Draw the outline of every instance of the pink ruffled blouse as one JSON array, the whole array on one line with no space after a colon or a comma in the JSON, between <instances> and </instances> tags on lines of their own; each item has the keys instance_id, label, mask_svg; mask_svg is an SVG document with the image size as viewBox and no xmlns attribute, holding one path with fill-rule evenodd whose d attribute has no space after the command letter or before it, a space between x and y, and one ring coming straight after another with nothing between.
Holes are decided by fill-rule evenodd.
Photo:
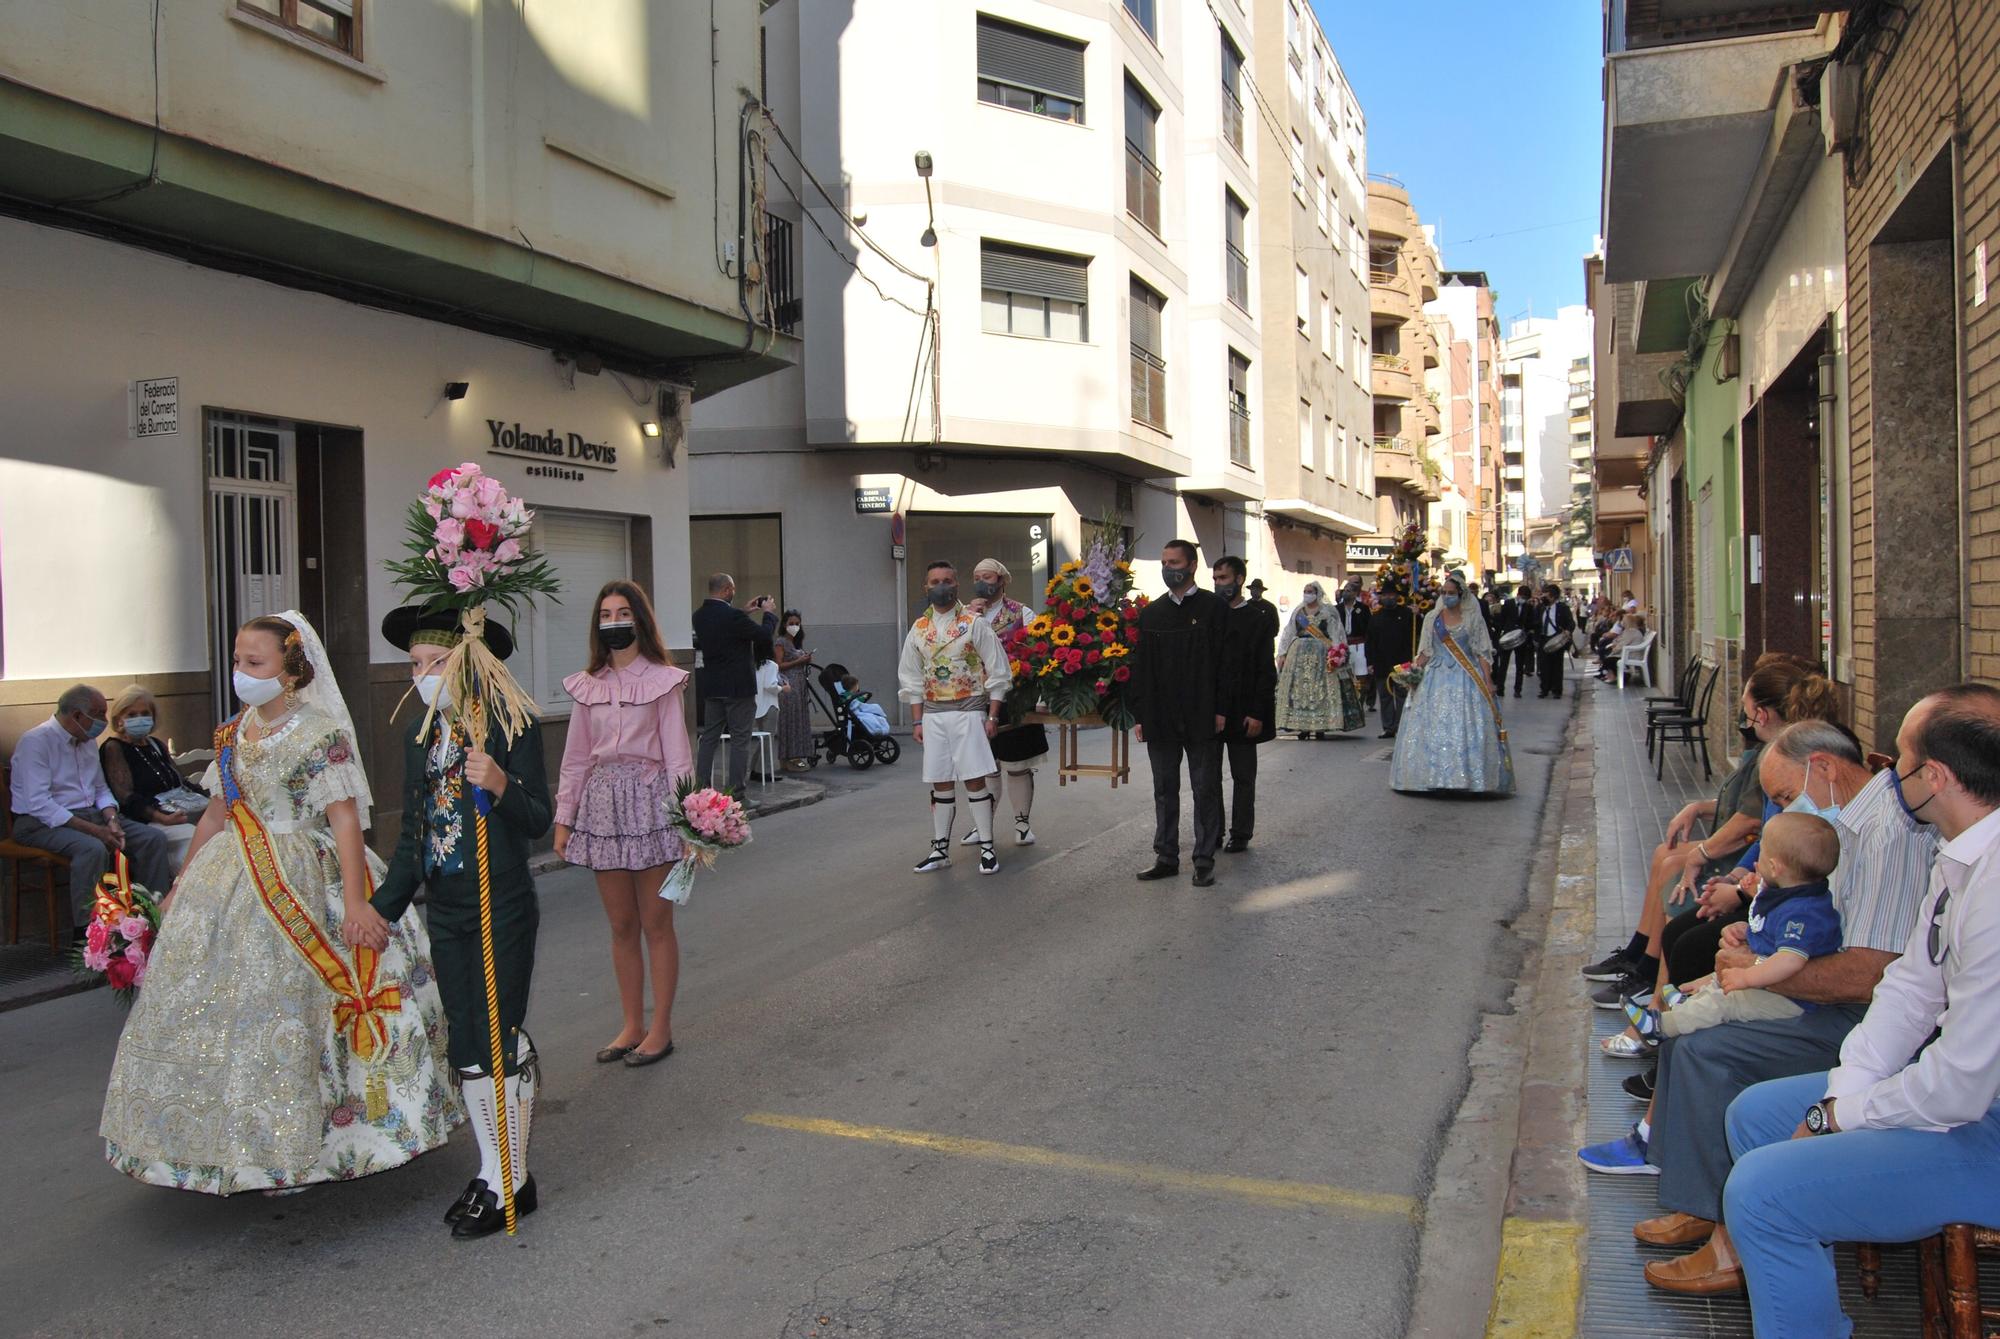
<instances>
[{"instance_id":1,"label":"pink ruffled blouse","mask_svg":"<svg viewBox=\"0 0 2000 1339\"><path fill-rule=\"evenodd\" d=\"M579 672L564 679L563 687L576 704L570 718L555 808L555 823L572 827L585 783L595 766L621 760L653 762L676 780L695 771L686 724L684 687L690 676L686 671L640 657L622 672L610 664L595 673Z\"/></svg>"}]
</instances>

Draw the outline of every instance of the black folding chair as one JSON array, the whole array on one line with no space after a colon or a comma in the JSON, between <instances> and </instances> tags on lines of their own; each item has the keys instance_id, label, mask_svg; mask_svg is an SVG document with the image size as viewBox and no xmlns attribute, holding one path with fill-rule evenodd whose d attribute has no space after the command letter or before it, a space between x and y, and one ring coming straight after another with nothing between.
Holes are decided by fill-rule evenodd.
<instances>
[{"instance_id":1,"label":"black folding chair","mask_svg":"<svg viewBox=\"0 0 2000 1339\"><path fill-rule=\"evenodd\" d=\"M1648 722L1646 747L1649 760L1653 757L1653 749L1657 733L1656 724L1659 718L1670 715L1689 715L1694 712L1699 673L1706 663L1699 658L1693 658L1678 678L1674 694L1670 696L1651 695L1645 699Z\"/></svg>"},{"instance_id":2,"label":"black folding chair","mask_svg":"<svg viewBox=\"0 0 2000 1339\"><path fill-rule=\"evenodd\" d=\"M1663 778L1665 749L1672 742L1685 742L1693 753L1699 753L1705 779L1712 779L1712 768L1708 760L1706 729L1720 674L1720 665L1709 667L1700 693L1698 709L1692 713L1661 716L1653 723L1659 730L1659 748L1656 763L1656 779Z\"/></svg>"}]
</instances>

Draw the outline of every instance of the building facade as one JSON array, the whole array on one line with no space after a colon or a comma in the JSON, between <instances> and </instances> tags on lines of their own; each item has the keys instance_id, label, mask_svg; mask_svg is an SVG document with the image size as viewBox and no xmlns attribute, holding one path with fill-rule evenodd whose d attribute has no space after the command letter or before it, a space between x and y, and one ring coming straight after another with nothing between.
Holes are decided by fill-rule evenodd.
<instances>
[{"instance_id":1,"label":"building facade","mask_svg":"<svg viewBox=\"0 0 2000 1339\"><path fill-rule=\"evenodd\" d=\"M1490 281L1482 271L1448 270L1442 275L1438 300L1427 305L1442 345L1447 325L1453 361L1448 425L1442 450L1449 455L1449 482L1463 500L1466 562L1487 582L1497 580L1502 569L1500 552L1502 456L1500 425L1501 388L1499 331Z\"/></svg>"},{"instance_id":2,"label":"building facade","mask_svg":"<svg viewBox=\"0 0 2000 1339\"><path fill-rule=\"evenodd\" d=\"M1428 507L1442 498L1443 468L1433 456L1433 443L1443 437L1442 390L1429 384L1429 374L1442 365L1442 348L1424 307L1439 296L1440 270L1436 248L1412 206L1407 188L1399 181L1377 174L1369 180L1370 336L1377 502L1375 542L1385 546L1412 522L1428 529Z\"/></svg>"},{"instance_id":3,"label":"building facade","mask_svg":"<svg viewBox=\"0 0 2000 1339\"><path fill-rule=\"evenodd\" d=\"M11 298L0 389L15 423L0 476L0 753L79 678L111 692L137 680L159 697L159 732L181 750L202 746L227 710L231 636L243 619L296 606L323 632L378 795L375 842L394 840L401 760L393 711L408 689L407 662L376 630L399 596L383 565L403 552L402 513L438 468L475 460L539 512L533 543L552 559L566 590L519 626L518 674L549 712L550 749L560 749L565 714L559 679L582 664L592 595L612 575L652 585L670 641L685 647L688 483L675 438L708 394L784 366L797 347L754 316L769 294L743 262L757 173L733 114L703 136L711 76L726 102L756 80L756 26L748 16L719 19L711 68L708 24L629 0L617 32L566 11L312 3L169 8L153 17L112 0L62 6L14 8L0 59L0 282Z\"/></svg>"}]
</instances>

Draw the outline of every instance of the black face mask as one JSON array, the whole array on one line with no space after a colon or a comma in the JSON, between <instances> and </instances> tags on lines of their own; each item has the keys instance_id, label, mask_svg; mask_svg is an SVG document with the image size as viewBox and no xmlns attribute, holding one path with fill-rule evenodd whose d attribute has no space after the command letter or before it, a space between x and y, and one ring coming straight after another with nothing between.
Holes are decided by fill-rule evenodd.
<instances>
[{"instance_id":1,"label":"black face mask","mask_svg":"<svg viewBox=\"0 0 2000 1339\"><path fill-rule=\"evenodd\" d=\"M1166 585L1173 589L1178 589L1191 583L1195 577L1191 568L1181 567L1167 567L1163 565L1162 576Z\"/></svg>"},{"instance_id":2,"label":"black face mask","mask_svg":"<svg viewBox=\"0 0 2000 1339\"><path fill-rule=\"evenodd\" d=\"M631 647L636 642L636 629L632 623L599 624L599 634L605 646L612 651L618 651Z\"/></svg>"},{"instance_id":3,"label":"black face mask","mask_svg":"<svg viewBox=\"0 0 2000 1339\"><path fill-rule=\"evenodd\" d=\"M999 595L1000 589L998 582L976 579L974 585L974 593L977 598L990 600Z\"/></svg>"},{"instance_id":4,"label":"black face mask","mask_svg":"<svg viewBox=\"0 0 2000 1339\"><path fill-rule=\"evenodd\" d=\"M1741 738L1746 747L1753 747L1761 742L1753 726L1743 719L1738 719L1737 728Z\"/></svg>"},{"instance_id":5,"label":"black face mask","mask_svg":"<svg viewBox=\"0 0 2000 1339\"><path fill-rule=\"evenodd\" d=\"M933 607L940 610L949 609L958 602L958 586L954 583L939 583L929 587L928 593L930 602Z\"/></svg>"},{"instance_id":6,"label":"black face mask","mask_svg":"<svg viewBox=\"0 0 2000 1339\"><path fill-rule=\"evenodd\" d=\"M1223 583L1219 582L1214 585L1215 593L1227 602L1233 603L1239 594L1242 587L1234 583Z\"/></svg>"}]
</instances>

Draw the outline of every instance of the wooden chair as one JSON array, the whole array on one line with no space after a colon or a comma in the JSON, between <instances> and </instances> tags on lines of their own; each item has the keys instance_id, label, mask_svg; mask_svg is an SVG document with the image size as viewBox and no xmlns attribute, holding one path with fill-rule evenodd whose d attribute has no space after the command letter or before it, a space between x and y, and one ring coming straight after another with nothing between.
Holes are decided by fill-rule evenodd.
<instances>
[{"instance_id":1,"label":"wooden chair","mask_svg":"<svg viewBox=\"0 0 2000 1339\"><path fill-rule=\"evenodd\" d=\"M1998 1332L1988 1326L2000 1325L2000 1308L1982 1305L1978 1268L1980 1255L2000 1256L2000 1230L1962 1223L1947 1225L1940 1234L1917 1241L1920 1313L1923 1339L1985 1339ZM1871 1301L1876 1299L1880 1285L1881 1245L1874 1243L1857 1243L1856 1255L1861 1293Z\"/></svg>"},{"instance_id":2,"label":"wooden chair","mask_svg":"<svg viewBox=\"0 0 2000 1339\"><path fill-rule=\"evenodd\" d=\"M11 918L9 922L8 943L19 943L22 918L22 901L27 873L35 870L45 895L51 949L60 955L69 921L64 909L65 900L59 896L59 886L66 886L69 862L66 857L15 841L12 835L13 817L8 801L11 796L11 770L9 765L0 762L0 866L11 861L13 868Z\"/></svg>"}]
</instances>

